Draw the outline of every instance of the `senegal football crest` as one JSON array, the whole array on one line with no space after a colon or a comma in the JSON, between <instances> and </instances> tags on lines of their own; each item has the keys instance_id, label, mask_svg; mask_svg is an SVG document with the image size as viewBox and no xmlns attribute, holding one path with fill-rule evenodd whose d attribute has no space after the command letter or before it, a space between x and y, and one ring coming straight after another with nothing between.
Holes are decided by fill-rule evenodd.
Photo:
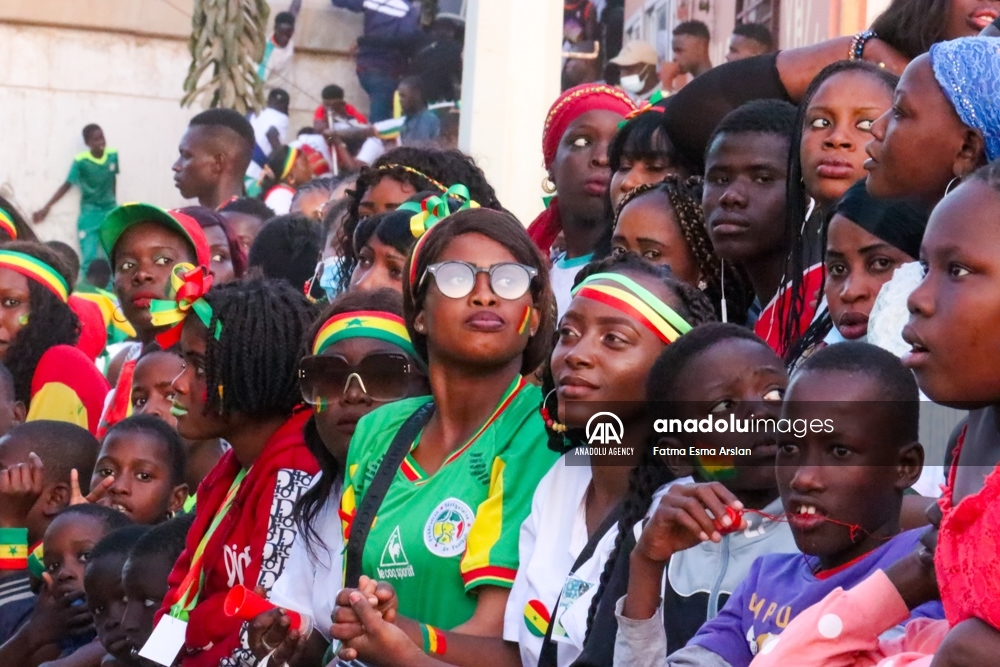
<instances>
[{"instance_id":1,"label":"senegal football crest","mask_svg":"<svg viewBox=\"0 0 1000 667\"><path fill-rule=\"evenodd\" d=\"M468 505L456 498L449 498L438 505L431 513L425 525L424 534L425 545L430 552L441 557L450 557L461 554L465 548L468 532L471 528L474 520L474 514Z\"/></svg>"}]
</instances>

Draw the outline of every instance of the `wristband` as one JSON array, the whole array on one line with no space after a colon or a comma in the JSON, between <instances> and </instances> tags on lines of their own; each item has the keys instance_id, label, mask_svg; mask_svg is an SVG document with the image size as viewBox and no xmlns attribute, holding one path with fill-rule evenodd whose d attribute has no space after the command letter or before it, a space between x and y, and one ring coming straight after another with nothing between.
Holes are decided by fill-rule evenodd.
<instances>
[{"instance_id":1,"label":"wristband","mask_svg":"<svg viewBox=\"0 0 1000 667\"><path fill-rule=\"evenodd\" d=\"M0 528L0 569L9 570L25 570L28 566L28 528Z\"/></svg>"},{"instance_id":2,"label":"wristband","mask_svg":"<svg viewBox=\"0 0 1000 667\"><path fill-rule=\"evenodd\" d=\"M423 652L435 655L444 655L447 648L447 642L444 633L440 630L432 626L425 624L419 625L423 641Z\"/></svg>"},{"instance_id":3,"label":"wristband","mask_svg":"<svg viewBox=\"0 0 1000 667\"><path fill-rule=\"evenodd\" d=\"M862 60L864 48L867 42L872 39L877 38L877 34L871 30L867 30L858 33L853 37L848 54L848 60Z\"/></svg>"}]
</instances>

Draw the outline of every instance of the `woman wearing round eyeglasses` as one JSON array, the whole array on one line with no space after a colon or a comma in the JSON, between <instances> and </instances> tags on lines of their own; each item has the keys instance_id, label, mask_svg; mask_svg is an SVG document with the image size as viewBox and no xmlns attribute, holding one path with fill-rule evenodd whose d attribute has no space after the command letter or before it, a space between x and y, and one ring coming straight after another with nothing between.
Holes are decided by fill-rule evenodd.
<instances>
[{"instance_id":1,"label":"woman wearing round eyeglasses","mask_svg":"<svg viewBox=\"0 0 1000 667\"><path fill-rule=\"evenodd\" d=\"M517 220L508 214L479 208L457 212L434 225L417 243L406 267L403 288L407 327L419 356L427 360L432 398L404 400L373 412L359 423L348 456L348 478L340 514L351 519L346 549L347 573L351 577L352 542L367 531L361 558L361 574L391 584L396 593L384 603L391 609L398 602L394 623L422 650L458 665L481 662L482 643L475 637L501 637L506 600L519 563L518 528L529 512L534 488L558 457L549 447L540 412L541 390L524 378L546 358L553 331L554 305L545 261ZM350 588L339 594L334 637L350 639L338 631L351 624ZM402 458L377 504L380 462L398 459ZM366 507L377 506L377 520L371 525Z\"/></svg>"},{"instance_id":2,"label":"woman wearing round eyeglasses","mask_svg":"<svg viewBox=\"0 0 1000 667\"><path fill-rule=\"evenodd\" d=\"M249 646L260 658L281 644L274 658L277 665L298 653L304 664L318 664L329 642L330 619L337 593L342 587L342 535L338 509L349 443L359 420L374 409L393 401L428 394L427 376L414 351L402 317L402 297L397 290L383 289L374 291L346 293L333 302L309 332L307 354L300 363L299 378L303 399L314 407L314 415L306 424L304 433L307 446L320 464L321 474L299 501L296 513L298 532L285 569L271 591L270 599L278 605L309 614L316 630L307 638L291 632L277 611L265 612L250 625Z\"/></svg>"}]
</instances>

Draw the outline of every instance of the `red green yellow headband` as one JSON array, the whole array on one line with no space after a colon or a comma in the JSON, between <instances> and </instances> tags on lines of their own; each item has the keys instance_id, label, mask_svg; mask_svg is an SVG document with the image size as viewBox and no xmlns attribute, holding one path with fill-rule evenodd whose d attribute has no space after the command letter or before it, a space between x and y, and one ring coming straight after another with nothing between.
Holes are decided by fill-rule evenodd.
<instances>
[{"instance_id":1,"label":"red green yellow headband","mask_svg":"<svg viewBox=\"0 0 1000 667\"><path fill-rule=\"evenodd\" d=\"M413 202L404 203L397 210L409 211L414 213L410 220L410 227L412 235L418 239L411 253L410 276L411 291L416 292L416 271L418 254L427 237L427 232L436 224L452 214L449 204L449 198L464 202L458 210L463 210L479 208L479 204L471 200L471 196L467 187L461 184L457 184L445 189L441 196L432 196L419 203Z\"/></svg>"},{"instance_id":2,"label":"red green yellow headband","mask_svg":"<svg viewBox=\"0 0 1000 667\"><path fill-rule=\"evenodd\" d=\"M189 263L181 263L174 266L170 281L170 293L172 298L152 301L150 306L151 322L154 327L171 327L156 337L157 342L165 350L179 342L184 321L189 312L193 311L206 328L210 328L214 312L210 304L203 298L212 286L213 278L208 269L202 266L196 267ZM216 321L214 336L218 341L221 337L222 322Z\"/></svg>"},{"instance_id":3,"label":"red green yellow headband","mask_svg":"<svg viewBox=\"0 0 1000 667\"><path fill-rule=\"evenodd\" d=\"M8 234L10 238L16 240L18 235L14 222L12 218L7 211L0 209L0 229Z\"/></svg>"},{"instance_id":4,"label":"red green yellow headband","mask_svg":"<svg viewBox=\"0 0 1000 667\"><path fill-rule=\"evenodd\" d=\"M315 338L312 350L312 355L318 355L339 341L357 337L378 339L398 346L414 359L418 358L402 318L394 314L382 311L353 311L333 316L323 324Z\"/></svg>"},{"instance_id":5,"label":"red green yellow headband","mask_svg":"<svg viewBox=\"0 0 1000 667\"><path fill-rule=\"evenodd\" d=\"M289 147L289 151L283 166L282 171L278 179L279 181L283 181L290 173L299 154L299 150L294 147Z\"/></svg>"},{"instance_id":6,"label":"red green yellow headband","mask_svg":"<svg viewBox=\"0 0 1000 667\"><path fill-rule=\"evenodd\" d=\"M624 275L612 273L600 273L589 276L572 291L572 296L579 296L598 301L618 310L635 319L651 331L666 344L672 343L693 328L679 314L661 300L639 284ZM617 283L626 289L614 286L594 284L599 281L607 281Z\"/></svg>"},{"instance_id":7,"label":"red green yellow headband","mask_svg":"<svg viewBox=\"0 0 1000 667\"><path fill-rule=\"evenodd\" d=\"M29 255L19 252L8 250L0 250L0 268L7 268L41 284L47 288L64 302L68 302L69 286L59 273L50 265Z\"/></svg>"}]
</instances>

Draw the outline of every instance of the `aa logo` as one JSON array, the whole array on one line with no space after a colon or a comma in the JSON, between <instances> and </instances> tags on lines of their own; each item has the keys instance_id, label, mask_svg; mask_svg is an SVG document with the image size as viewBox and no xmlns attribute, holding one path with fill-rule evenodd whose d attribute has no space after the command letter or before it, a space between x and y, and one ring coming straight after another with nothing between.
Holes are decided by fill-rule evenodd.
<instances>
[{"instance_id":1,"label":"aa logo","mask_svg":"<svg viewBox=\"0 0 1000 667\"><path fill-rule=\"evenodd\" d=\"M621 444L621 440L624 432L623 424L618 416L610 412L598 412L591 417L586 424L585 433L588 443L592 445L597 444L604 445L608 445L612 443Z\"/></svg>"},{"instance_id":2,"label":"aa logo","mask_svg":"<svg viewBox=\"0 0 1000 667\"><path fill-rule=\"evenodd\" d=\"M396 567L410 565L402 545L399 526L396 526L384 548L381 556L380 567Z\"/></svg>"},{"instance_id":3,"label":"aa logo","mask_svg":"<svg viewBox=\"0 0 1000 667\"><path fill-rule=\"evenodd\" d=\"M449 498L437 506L430 515L424 528L424 538L427 549L436 555L442 557L449 557L461 554L464 550L468 533L472 526L474 519L474 514L468 505L456 498Z\"/></svg>"}]
</instances>

